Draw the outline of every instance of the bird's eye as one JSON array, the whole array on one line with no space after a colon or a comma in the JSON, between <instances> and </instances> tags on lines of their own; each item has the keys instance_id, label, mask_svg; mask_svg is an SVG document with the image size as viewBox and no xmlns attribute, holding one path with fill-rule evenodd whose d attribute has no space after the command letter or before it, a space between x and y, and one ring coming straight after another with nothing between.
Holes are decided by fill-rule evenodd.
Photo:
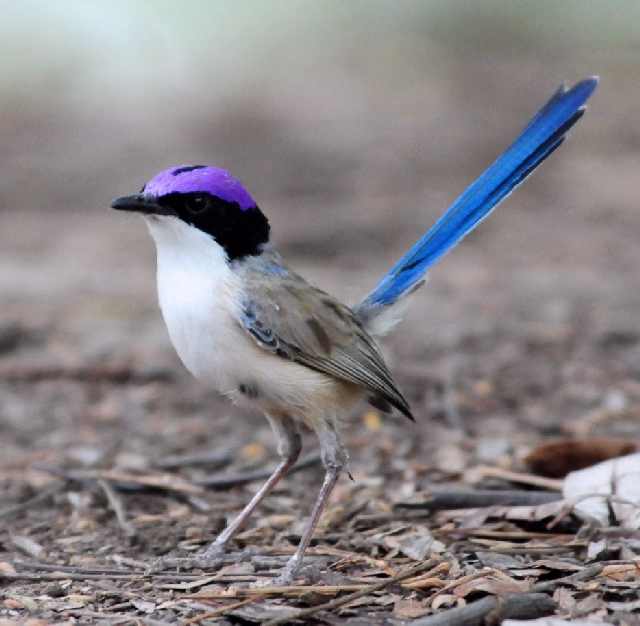
<instances>
[{"instance_id":1,"label":"bird's eye","mask_svg":"<svg viewBox=\"0 0 640 626\"><path fill-rule=\"evenodd\" d=\"M195 195L188 196L185 202L186 207L189 212L193 214L197 214L202 212L207 209L209 204L209 200L207 196L203 194L193 194Z\"/></svg>"}]
</instances>

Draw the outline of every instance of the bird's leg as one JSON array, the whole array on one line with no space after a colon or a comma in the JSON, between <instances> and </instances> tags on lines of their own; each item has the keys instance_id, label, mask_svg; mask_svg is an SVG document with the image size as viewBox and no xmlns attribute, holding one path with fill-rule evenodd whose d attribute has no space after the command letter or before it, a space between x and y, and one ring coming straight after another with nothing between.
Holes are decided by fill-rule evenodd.
<instances>
[{"instance_id":1,"label":"bird's leg","mask_svg":"<svg viewBox=\"0 0 640 626\"><path fill-rule=\"evenodd\" d=\"M321 455L325 471L324 480L297 548L295 552L286 565L281 575L273 582L277 585L289 585L301 567L304 555L313 535L322 513L342 471L348 463L348 454L341 442L338 434L333 425L325 424L322 428L317 430L321 449Z\"/></svg>"},{"instance_id":2,"label":"bird's leg","mask_svg":"<svg viewBox=\"0 0 640 626\"><path fill-rule=\"evenodd\" d=\"M276 417L266 416L278 441L278 453L281 460L272 474L241 512L204 551L192 558L182 559L161 559L158 564L162 566L201 567L214 567L218 566L229 542L245 524L257 506L273 488L287 473L298 459L302 447L301 436L297 426L290 417Z\"/></svg>"},{"instance_id":3,"label":"bird's leg","mask_svg":"<svg viewBox=\"0 0 640 626\"><path fill-rule=\"evenodd\" d=\"M281 461L272 474L241 512L210 545L200 556L205 559L217 558L224 553L227 544L246 523L256 507L273 488L288 472L298 459L302 446L300 433L295 423L288 417L277 419L267 416L278 442L278 451Z\"/></svg>"}]
</instances>

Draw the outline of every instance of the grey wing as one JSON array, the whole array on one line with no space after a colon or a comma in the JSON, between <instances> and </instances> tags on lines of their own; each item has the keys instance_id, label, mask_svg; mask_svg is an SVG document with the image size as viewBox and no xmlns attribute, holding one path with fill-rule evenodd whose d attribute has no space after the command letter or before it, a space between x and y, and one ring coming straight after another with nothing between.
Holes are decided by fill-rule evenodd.
<instances>
[{"instance_id":1,"label":"grey wing","mask_svg":"<svg viewBox=\"0 0 640 626\"><path fill-rule=\"evenodd\" d=\"M253 267L243 275L244 298L238 320L249 335L263 348L275 354L336 378L354 383L370 391L370 402L380 408L394 407L413 420L409 405L393 381L378 347L349 308L319 289L312 286L299 276L282 268L278 272L266 271L258 267Z\"/></svg>"}]
</instances>

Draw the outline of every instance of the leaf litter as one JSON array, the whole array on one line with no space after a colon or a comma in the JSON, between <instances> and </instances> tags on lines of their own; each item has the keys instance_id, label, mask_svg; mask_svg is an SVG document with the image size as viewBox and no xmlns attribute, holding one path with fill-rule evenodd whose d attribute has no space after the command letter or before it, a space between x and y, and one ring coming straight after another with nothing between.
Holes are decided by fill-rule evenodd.
<instances>
[{"instance_id":1,"label":"leaf litter","mask_svg":"<svg viewBox=\"0 0 640 626\"><path fill-rule=\"evenodd\" d=\"M265 420L232 407L183 372L170 349L151 296L149 274L105 272L105 258L117 258L122 267L139 268L142 232L122 245L120 226L59 208L5 216L3 248L26 277L4 302L0 333L0 391L2 402L0 485L0 624L243 624L291 621L332 624L449 624L535 618L637 624L640 560L635 483L616 459L637 453L640 410L638 303L636 284L640 253L632 238L638 218L634 180L626 187L617 172L595 186L582 173L593 164L577 152L575 184L568 184L572 169L524 187L505 212L476 234L433 277L427 299L415 303L405 324L387 345L391 369L420 419L415 426L365 410L344 427L355 481L341 480L308 555L306 568L296 585L274 589L266 585L292 553L322 476L312 436L304 435L308 455L298 472L281 483L237 540L219 571L145 571L148 564L163 555L185 556L203 548L245 504L277 456ZM401 250L425 221L424 186L440 185L441 156L425 149L414 186L408 184L409 171L390 180L387 160L359 164L356 179L344 179L354 198L280 197L279 239L294 268L312 265L322 287L339 294L346 284L374 284L374 268L365 263L373 231L381 244ZM14 291L65 275L82 286L93 271L101 282L90 298L52 287L48 299ZM243 118L250 104L233 110L233 146L242 145L243 128L255 129L256 120ZM468 120L473 102L446 100L447 114ZM512 84L513 64L496 65L495 89ZM300 148L283 142L278 159L298 164ZM526 108L529 98L505 87L504 100ZM401 197L407 221L390 220L390 208ZM38 263L33 263L34 236L46 230ZM544 207L552 196L560 206L580 206L581 214ZM523 75L541 75L539 66L521 59ZM484 163L470 163L460 178L470 180ZM334 210L341 219L308 219ZM379 150L358 150L358 163ZM290 188L289 175L275 182L276 187ZM628 136L620 127L601 136ZM624 116L609 116L611 125L624 124ZM630 143L627 155L630 168L636 155ZM279 123L300 107L298 99ZM57 217L40 226L53 209ZM377 176L364 179L368 166ZM616 139L615 154L625 155Z\"/></svg>"}]
</instances>

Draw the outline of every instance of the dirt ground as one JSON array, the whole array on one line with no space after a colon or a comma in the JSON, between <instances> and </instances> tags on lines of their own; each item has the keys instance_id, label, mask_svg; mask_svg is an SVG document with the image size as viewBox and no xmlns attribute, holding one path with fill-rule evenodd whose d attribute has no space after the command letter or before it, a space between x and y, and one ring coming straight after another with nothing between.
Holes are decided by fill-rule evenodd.
<instances>
[{"instance_id":1,"label":"dirt ground","mask_svg":"<svg viewBox=\"0 0 640 626\"><path fill-rule=\"evenodd\" d=\"M637 174L640 139L632 86L614 77L615 97L606 77L587 114L563 148L434 271L426 288L417 294L405 322L385 344L393 373L414 409L416 424L361 408L345 428L354 479L342 478L308 557L315 567L304 587L247 591L249 583L272 576L291 552L322 479L312 437L305 438L308 466L283 482L236 541L236 550L253 547L254 557L233 555L220 572L170 571L145 576L143 567L161 554L186 555L210 541L260 484L254 473L272 467L276 453L266 420L231 406L186 373L171 348L155 302L153 248L141 222L108 211L109 198L136 190L152 172L137 166L131 153L88 198L41 194L34 207L15 211L9 202L16 190L6 190L0 237L0 441L0 624L249 624L289 618L293 611L314 608L302 623L401 624L487 597L541 591L554 601L554 614L638 625L638 534L590 526L568 511L542 514L537 507L560 486L557 477L537 483L525 455L543 443L560 438L601 436L636 447L640 409L640 260ZM271 220L274 240L292 267L352 304L508 142L553 88L538 65L515 85L505 64L489 89L476 98L436 83L388 98L359 123L360 139L338 147L310 149L287 140L276 114L257 122L240 108L223 119L228 136L218 142ZM530 495L537 513L523 520L512 512L409 509L397 504L423 501L431 489L515 490ZM249 131L265 151L244 161L239 146ZM336 608L321 605L362 589L361 597ZM415 110L415 102L429 102L431 110Z\"/></svg>"}]
</instances>

